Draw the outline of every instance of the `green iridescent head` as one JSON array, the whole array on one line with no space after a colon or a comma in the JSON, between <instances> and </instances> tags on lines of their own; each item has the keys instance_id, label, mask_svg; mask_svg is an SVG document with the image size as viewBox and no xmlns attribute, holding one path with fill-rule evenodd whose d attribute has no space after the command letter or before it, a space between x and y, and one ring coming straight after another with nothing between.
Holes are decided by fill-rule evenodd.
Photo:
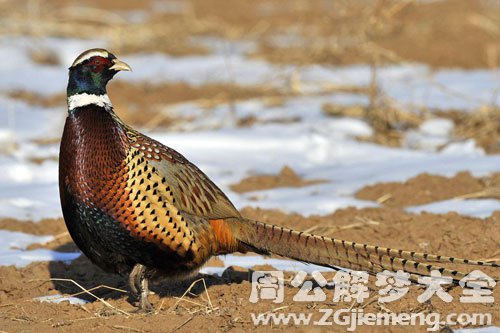
<instances>
[{"instance_id":1,"label":"green iridescent head","mask_svg":"<svg viewBox=\"0 0 500 333\"><path fill-rule=\"evenodd\" d=\"M69 79L67 89L67 96L83 93L98 95L106 94L106 86L116 73L122 70L130 71L132 69L127 64L119 60L111 53L104 49L91 49L84 52L78 56L69 69Z\"/></svg>"}]
</instances>

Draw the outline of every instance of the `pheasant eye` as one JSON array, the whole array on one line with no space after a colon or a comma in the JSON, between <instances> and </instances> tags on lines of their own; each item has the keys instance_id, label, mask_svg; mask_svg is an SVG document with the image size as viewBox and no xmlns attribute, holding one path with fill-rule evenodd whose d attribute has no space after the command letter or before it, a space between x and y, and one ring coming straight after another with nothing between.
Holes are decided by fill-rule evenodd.
<instances>
[{"instance_id":1,"label":"pheasant eye","mask_svg":"<svg viewBox=\"0 0 500 333\"><path fill-rule=\"evenodd\" d=\"M92 57L88 62L87 66L94 72L102 72L105 68L105 67L108 63L109 62L108 59L100 57Z\"/></svg>"}]
</instances>

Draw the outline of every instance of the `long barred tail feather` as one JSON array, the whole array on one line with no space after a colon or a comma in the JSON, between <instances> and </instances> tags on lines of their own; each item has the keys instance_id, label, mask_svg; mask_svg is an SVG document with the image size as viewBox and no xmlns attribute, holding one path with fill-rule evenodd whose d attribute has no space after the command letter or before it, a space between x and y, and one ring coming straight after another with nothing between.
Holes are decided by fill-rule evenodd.
<instances>
[{"instance_id":1,"label":"long barred tail feather","mask_svg":"<svg viewBox=\"0 0 500 333\"><path fill-rule=\"evenodd\" d=\"M331 267L340 267L355 270L365 270L372 274L386 270L393 271L401 270L410 274L411 281L418 282L419 277L431 275L431 271L437 270L444 276L452 278L455 283L464 278L467 274L459 271L442 267L433 263L474 265L489 267L500 267L498 263L459 258L381 247L314 235L249 219L228 219L227 221L242 249L255 249L261 253L271 253L314 264ZM493 278L498 282L498 278Z\"/></svg>"}]
</instances>

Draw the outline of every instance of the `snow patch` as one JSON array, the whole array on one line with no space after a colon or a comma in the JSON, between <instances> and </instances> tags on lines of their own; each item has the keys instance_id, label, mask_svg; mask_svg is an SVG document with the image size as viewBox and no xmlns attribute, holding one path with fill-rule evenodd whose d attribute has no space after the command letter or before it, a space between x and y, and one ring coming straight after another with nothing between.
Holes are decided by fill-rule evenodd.
<instances>
[{"instance_id":1,"label":"snow patch","mask_svg":"<svg viewBox=\"0 0 500 333\"><path fill-rule=\"evenodd\" d=\"M30 244L39 243L44 243L53 240L53 236L37 236L24 233L4 230L0 230L0 265L14 265L19 268L27 265L34 261L70 261L79 257L81 253L66 253L48 250L47 249L25 250Z\"/></svg>"},{"instance_id":2,"label":"snow patch","mask_svg":"<svg viewBox=\"0 0 500 333\"><path fill-rule=\"evenodd\" d=\"M416 213L425 212L443 214L450 212L457 212L458 214L481 218L489 217L494 211L500 210L500 200L490 199L472 199L464 200L453 199L449 200L446 200L423 205L410 207L406 209L409 212Z\"/></svg>"},{"instance_id":3,"label":"snow patch","mask_svg":"<svg viewBox=\"0 0 500 333\"><path fill-rule=\"evenodd\" d=\"M76 297L70 296L64 296L60 294L56 294L54 295L50 295L32 298L35 300L37 300L41 302L46 302L58 304L62 302L68 302L73 305L83 305L89 303L88 301Z\"/></svg>"}]
</instances>

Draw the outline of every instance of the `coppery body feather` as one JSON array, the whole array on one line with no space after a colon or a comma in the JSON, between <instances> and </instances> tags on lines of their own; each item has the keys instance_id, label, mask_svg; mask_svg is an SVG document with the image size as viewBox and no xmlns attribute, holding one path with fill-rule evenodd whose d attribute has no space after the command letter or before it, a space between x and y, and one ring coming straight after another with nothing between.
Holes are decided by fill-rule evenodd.
<instances>
[{"instance_id":1,"label":"coppery body feather","mask_svg":"<svg viewBox=\"0 0 500 333\"><path fill-rule=\"evenodd\" d=\"M131 289L141 293L141 308L150 308L147 298L147 278L154 273L169 276L185 276L197 271L211 256L239 251L243 252L252 251L265 254L273 253L306 262L332 267L341 267L377 273L385 269L394 271L400 269L411 273L413 280L436 269L444 275L459 279L465 274L422 262L438 262L498 266L497 264L391 249L317 236L243 218L226 196L203 172L176 151L132 129L119 120L110 106L84 105L86 100L77 100L66 121L60 152L60 192L64 217L71 235L76 243L91 260L105 270L120 273L131 273ZM85 61L85 52L77 59L82 59L75 69L85 72L86 61L92 64L94 57ZM110 65L119 61L110 53ZM91 71L103 69L91 67ZM91 50L90 54L102 52Z\"/></svg>"}]
</instances>

